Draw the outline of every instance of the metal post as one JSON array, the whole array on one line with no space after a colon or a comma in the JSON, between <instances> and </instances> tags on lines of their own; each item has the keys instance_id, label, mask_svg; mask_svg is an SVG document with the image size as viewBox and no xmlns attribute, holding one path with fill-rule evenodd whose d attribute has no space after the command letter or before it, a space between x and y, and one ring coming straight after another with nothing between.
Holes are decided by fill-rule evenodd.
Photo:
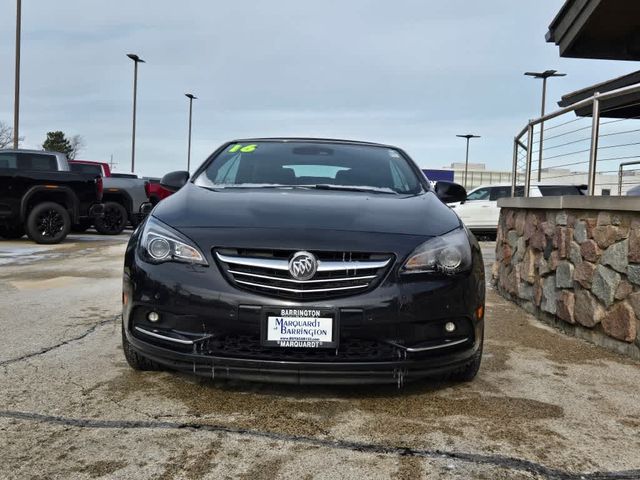
<instances>
[{"instance_id":1,"label":"metal post","mask_svg":"<svg viewBox=\"0 0 640 480\"><path fill-rule=\"evenodd\" d=\"M541 117L544 117L545 113L546 95L547 79L551 77L562 77L567 75L563 73L559 73L555 70L546 70L542 72L526 72L524 75L543 80ZM541 180L543 153L544 127L544 122L543 119L540 123L540 142L539 146L538 171L538 182L542 181Z\"/></svg>"},{"instance_id":2,"label":"metal post","mask_svg":"<svg viewBox=\"0 0 640 480\"><path fill-rule=\"evenodd\" d=\"M19 142L19 111L20 89L20 61L21 39L21 0L17 0L16 25L15 65L15 86L14 109L13 143L13 148L17 150Z\"/></svg>"},{"instance_id":3,"label":"metal post","mask_svg":"<svg viewBox=\"0 0 640 480\"><path fill-rule=\"evenodd\" d=\"M191 147L191 143L192 121L192 107L193 99L189 99L189 125L188 152L188 156L187 171L190 171L190 163Z\"/></svg>"},{"instance_id":4,"label":"metal post","mask_svg":"<svg viewBox=\"0 0 640 480\"><path fill-rule=\"evenodd\" d=\"M466 138L466 159L465 163L464 180L464 188L467 189L467 176L468 172L469 152L469 142L470 138Z\"/></svg>"},{"instance_id":5,"label":"metal post","mask_svg":"<svg viewBox=\"0 0 640 480\"><path fill-rule=\"evenodd\" d=\"M133 96L133 108L132 131L132 142L131 165L131 172L134 173L135 165L135 150L136 128L136 117L137 95L137 83L138 63L145 63L145 61L135 54L130 53L126 55L134 62L134 73Z\"/></svg>"},{"instance_id":6,"label":"metal post","mask_svg":"<svg viewBox=\"0 0 640 480\"><path fill-rule=\"evenodd\" d=\"M515 197L516 180L517 174L517 170L518 148L518 143L517 138L514 138L513 159L512 170L512 174L511 197Z\"/></svg>"},{"instance_id":7,"label":"metal post","mask_svg":"<svg viewBox=\"0 0 640 480\"><path fill-rule=\"evenodd\" d=\"M190 171L190 165L191 147L192 125L192 108L193 100L198 98L194 96L194 95L190 93L186 93L185 95L189 100L189 121L188 144L188 152L187 167L187 171Z\"/></svg>"},{"instance_id":8,"label":"metal post","mask_svg":"<svg viewBox=\"0 0 640 480\"><path fill-rule=\"evenodd\" d=\"M538 178L538 182L541 182L542 165L543 155L543 150L544 128L544 121L540 121L540 134L539 147ZM547 84L547 77L543 78L542 102L541 113L541 117L544 117L545 113L546 94Z\"/></svg>"},{"instance_id":9,"label":"metal post","mask_svg":"<svg viewBox=\"0 0 640 480\"><path fill-rule=\"evenodd\" d=\"M532 160L533 155L532 154L533 136L534 132L533 123L530 122L527 128L527 133L528 137L527 142L527 152L526 165L525 180L524 197L528 199L529 195L531 182Z\"/></svg>"},{"instance_id":10,"label":"metal post","mask_svg":"<svg viewBox=\"0 0 640 480\"><path fill-rule=\"evenodd\" d=\"M136 114L137 92L137 82L138 62L134 60L134 75L133 98L133 106L132 141L131 166L131 172L134 173L135 167L135 150L136 128Z\"/></svg>"},{"instance_id":11,"label":"metal post","mask_svg":"<svg viewBox=\"0 0 640 480\"><path fill-rule=\"evenodd\" d=\"M592 105L592 129L590 153L589 165L588 188L588 195L595 196L596 170L597 154L599 139L600 113L600 106L599 91L594 93Z\"/></svg>"},{"instance_id":12,"label":"metal post","mask_svg":"<svg viewBox=\"0 0 640 480\"><path fill-rule=\"evenodd\" d=\"M622 163L619 167L618 178L618 195L621 196L622 194L623 171L623 165Z\"/></svg>"},{"instance_id":13,"label":"metal post","mask_svg":"<svg viewBox=\"0 0 640 480\"><path fill-rule=\"evenodd\" d=\"M482 137L476 135L470 134L466 134L464 135L456 135L456 137L463 138L467 139L466 140L466 155L464 175L464 187L466 190L467 186L468 169L469 157L469 143L470 139L475 138L480 138Z\"/></svg>"}]
</instances>

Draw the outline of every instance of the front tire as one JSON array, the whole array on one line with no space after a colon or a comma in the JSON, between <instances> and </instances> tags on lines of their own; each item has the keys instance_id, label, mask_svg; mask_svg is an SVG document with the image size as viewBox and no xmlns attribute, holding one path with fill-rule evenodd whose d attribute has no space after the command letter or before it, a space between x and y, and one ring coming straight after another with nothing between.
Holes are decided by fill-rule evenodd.
<instances>
[{"instance_id":1,"label":"front tire","mask_svg":"<svg viewBox=\"0 0 640 480\"><path fill-rule=\"evenodd\" d=\"M106 202L104 205L104 215L95 219L94 226L98 232L104 235L116 235L121 234L128 222L128 216L125 208L120 204L113 202Z\"/></svg>"},{"instance_id":2,"label":"front tire","mask_svg":"<svg viewBox=\"0 0 640 480\"><path fill-rule=\"evenodd\" d=\"M28 216L26 224L26 230L29 238L39 244L55 244L59 243L65 239L71 228L71 220L68 212L62 205L52 202L45 202L35 206L31 211Z\"/></svg>"},{"instance_id":3,"label":"front tire","mask_svg":"<svg viewBox=\"0 0 640 480\"><path fill-rule=\"evenodd\" d=\"M122 342L125 359L131 368L137 371L156 371L161 370L161 366L155 362L144 357L134 350L127 338L123 326L122 329Z\"/></svg>"}]
</instances>

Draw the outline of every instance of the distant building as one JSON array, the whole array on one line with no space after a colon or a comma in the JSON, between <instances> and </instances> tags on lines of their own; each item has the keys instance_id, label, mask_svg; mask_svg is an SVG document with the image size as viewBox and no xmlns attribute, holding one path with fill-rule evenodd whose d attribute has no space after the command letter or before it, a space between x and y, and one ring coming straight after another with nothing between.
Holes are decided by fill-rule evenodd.
<instances>
[{"instance_id":1,"label":"distant building","mask_svg":"<svg viewBox=\"0 0 640 480\"><path fill-rule=\"evenodd\" d=\"M504 183L511 183L511 171L487 170L485 163L470 163L468 168L467 179L467 189L470 190L481 185L486 185ZM423 170L430 180L449 180L460 184L464 184L464 163L453 163L448 167L444 167L440 169Z\"/></svg>"},{"instance_id":2,"label":"distant building","mask_svg":"<svg viewBox=\"0 0 640 480\"><path fill-rule=\"evenodd\" d=\"M488 170L485 163L470 163L467 175L467 191L482 185L507 184L511 183L512 172L505 170ZM541 182L551 184L569 184L580 185L587 184L587 172L573 171L561 168L543 168ZM448 167L440 169L425 169L425 173L430 180L451 180L462 185L464 181L464 163L453 163ZM597 174L596 180L597 188L596 195L618 195L618 174ZM640 171L629 171L624 173L624 176L636 176L640 185ZM623 184L622 194L624 195L628 189L634 186L633 184ZM519 174L517 184L524 184L524 174Z\"/></svg>"}]
</instances>

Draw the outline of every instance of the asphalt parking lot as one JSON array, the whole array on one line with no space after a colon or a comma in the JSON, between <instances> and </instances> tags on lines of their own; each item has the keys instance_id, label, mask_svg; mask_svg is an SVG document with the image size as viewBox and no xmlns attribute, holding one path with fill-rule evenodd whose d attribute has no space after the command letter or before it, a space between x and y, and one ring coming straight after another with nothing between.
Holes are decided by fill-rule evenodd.
<instances>
[{"instance_id":1,"label":"asphalt parking lot","mask_svg":"<svg viewBox=\"0 0 640 480\"><path fill-rule=\"evenodd\" d=\"M63 245L39 246L27 241L0 242L0 334L4 344L0 352L0 478L149 478L172 479L231 478L329 478L461 478L507 479L516 478L640 478L640 364L557 332L496 295L491 288L488 292L485 355L479 377L471 384L452 384L433 381L411 384L400 390L394 387L316 388L212 381L169 372L133 372L125 363L120 344L121 267L126 237L71 236ZM482 243L488 267L493 257L493 243Z\"/></svg>"}]
</instances>

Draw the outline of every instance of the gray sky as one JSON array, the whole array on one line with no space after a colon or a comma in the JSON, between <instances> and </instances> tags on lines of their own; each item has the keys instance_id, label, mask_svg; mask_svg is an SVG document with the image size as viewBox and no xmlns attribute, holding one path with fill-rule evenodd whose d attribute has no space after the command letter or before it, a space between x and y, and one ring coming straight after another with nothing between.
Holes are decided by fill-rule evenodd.
<instances>
[{"instance_id":1,"label":"gray sky","mask_svg":"<svg viewBox=\"0 0 640 480\"><path fill-rule=\"evenodd\" d=\"M472 144L471 160L500 169L510 169L513 135L539 113L540 82L523 76L523 71L553 68L569 73L567 77L550 81L548 109L564 93L634 70L632 63L589 60L559 59L557 47L544 41L544 33L563 1L465 0L324 0L220 1L172 0L23 0L21 133L26 147L39 147L50 129L83 136L87 145L80 158L108 161L112 153L118 170L126 171L130 164L131 106L133 67L125 53L136 52L149 63L140 65L136 170L143 175L158 175L186 167L188 101L182 94L191 91L200 98L194 102L192 163L199 164L216 146L229 139L247 136L324 136L386 142L405 148L423 168L438 168L464 159L464 141L454 135L472 132L484 136ZM0 120L12 125L15 0L0 1Z\"/></svg>"}]
</instances>

